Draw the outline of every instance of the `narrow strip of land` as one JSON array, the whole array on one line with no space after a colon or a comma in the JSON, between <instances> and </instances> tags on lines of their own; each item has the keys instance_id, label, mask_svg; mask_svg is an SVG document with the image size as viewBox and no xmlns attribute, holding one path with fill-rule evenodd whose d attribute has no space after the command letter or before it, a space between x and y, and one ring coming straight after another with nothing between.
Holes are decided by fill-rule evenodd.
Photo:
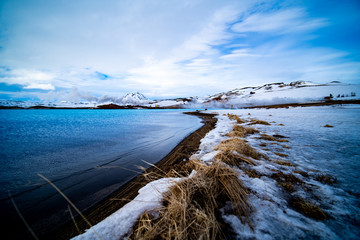
<instances>
[{"instance_id":1,"label":"narrow strip of land","mask_svg":"<svg viewBox=\"0 0 360 240\"><path fill-rule=\"evenodd\" d=\"M163 175L162 172L167 172L172 169L176 169L180 167L184 159L188 159L193 154L197 151L200 144L200 140L211 130L215 127L217 120L218 119L214 118L215 114L206 114L198 112L189 112L185 114L197 116L202 118L204 125L181 141L169 154L156 164L156 167L152 167L147 170L147 173L153 173L153 176L159 176ZM94 225L113 213L136 197L139 189L146 185L149 181L142 175L138 175L119 189L83 213L90 222ZM69 239L79 234L73 222L68 222L44 238L45 239L52 239L56 240ZM78 216L75 220L81 232L89 228L85 221Z\"/></svg>"}]
</instances>

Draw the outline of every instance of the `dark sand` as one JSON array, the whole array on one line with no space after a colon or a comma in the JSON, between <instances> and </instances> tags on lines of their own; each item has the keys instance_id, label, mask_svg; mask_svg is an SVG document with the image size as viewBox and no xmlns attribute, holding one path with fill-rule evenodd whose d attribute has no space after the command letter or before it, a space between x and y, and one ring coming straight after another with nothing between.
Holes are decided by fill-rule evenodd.
<instances>
[{"instance_id":1,"label":"dark sand","mask_svg":"<svg viewBox=\"0 0 360 240\"><path fill-rule=\"evenodd\" d=\"M156 164L156 167L152 167L147 170L147 173L151 172L156 174L157 176L161 176L161 172L167 172L173 169L177 169L183 163L183 159L187 159L198 150L200 144L200 140L211 130L215 127L217 119L214 118L215 114L206 114L198 112L189 112L188 114L197 116L202 118L204 125L180 142L169 154ZM142 175L138 175L119 189L83 213L93 226L94 225L103 220L136 197L139 189L146 185L149 181ZM79 234L73 222L67 222L56 230L41 239L69 239ZM75 220L82 233L90 226L78 215Z\"/></svg>"}]
</instances>

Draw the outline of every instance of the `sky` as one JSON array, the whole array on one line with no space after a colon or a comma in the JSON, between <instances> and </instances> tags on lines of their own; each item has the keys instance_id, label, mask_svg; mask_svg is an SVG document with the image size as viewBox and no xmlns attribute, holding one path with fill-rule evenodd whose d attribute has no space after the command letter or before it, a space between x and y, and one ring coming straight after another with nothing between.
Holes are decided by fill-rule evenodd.
<instances>
[{"instance_id":1,"label":"sky","mask_svg":"<svg viewBox=\"0 0 360 240\"><path fill-rule=\"evenodd\" d=\"M336 81L355 84L360 83L360 0L305 0L301 1L221 0L105 0L0 0L0 99L53 101L64 100L74 94L88 100L106 95L120 97L130 92L138 91L153 99L210 95L240 87L257 86L274 82L311 81L317 83Z\"/></svg>"}]
</instances>

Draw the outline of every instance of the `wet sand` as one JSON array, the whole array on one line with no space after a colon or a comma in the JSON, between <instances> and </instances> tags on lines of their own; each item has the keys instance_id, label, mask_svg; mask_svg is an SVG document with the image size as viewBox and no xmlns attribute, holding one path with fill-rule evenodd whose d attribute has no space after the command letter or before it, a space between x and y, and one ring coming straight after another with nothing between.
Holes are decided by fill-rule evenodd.
<instances>
[{"instance_id":1,"label":"wet sand","mask_svg":"<svg viewBox=\"0 0 360 240\"><path fill-rule=\"evenodd\" d=\"M152 167L147 170L147 173L154 173L160 178L162 171L167 172L172 169L176 169L180 167L184 159L188 159L193 154L197 151L200 144L200 140L211 130L214 128L217 120L214 114L206 114L199 112L189 112L185 114L197 116L202 118L204 125L181 141L170 153L156 164L156 167ZM136 197L139 189L146 185L149 181L142 175L138 175L127 183L98 203L83 213L90 223L94 225L113 213ZM70 221L61 226L55 231L40 239L69 239L79 234L79 232L76 228L74 223ZM74 219L81 233L90 227L79 215Z\"/></svg>"}]
</instances>

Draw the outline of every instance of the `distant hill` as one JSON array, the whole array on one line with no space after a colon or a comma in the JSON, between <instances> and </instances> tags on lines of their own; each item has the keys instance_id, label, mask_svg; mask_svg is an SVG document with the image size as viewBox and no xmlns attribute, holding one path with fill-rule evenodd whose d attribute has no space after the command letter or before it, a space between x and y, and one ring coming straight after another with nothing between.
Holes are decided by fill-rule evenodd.
<instances>
[{"instance_id":1,"label":"distant hill","mask_svg":"<svg viewBox=\"0 0 360 240\"><path fill-rule=\"evenodd\" d=\"M47 103L41 102L17 101L7 100L0 100L0 108L12 108L16 107L27 108L33 107L40 108L111 108L155 108L237 108L257 106L299 103L307 103L323 101L348 100L355 100L360 99L360 85L343 84L343 83L336 81L326 84L316 84L309 82L301 81L297 81L286 84L282 82L276 83L271 83L260 86L238 88L228 91L205 97L193 97L158 100L151 100L141 93L137 92L129 93L122 97L113 97L105 95L90 102L86 101L77 102L65 101Z\"/></svg>"}]
</instances>

